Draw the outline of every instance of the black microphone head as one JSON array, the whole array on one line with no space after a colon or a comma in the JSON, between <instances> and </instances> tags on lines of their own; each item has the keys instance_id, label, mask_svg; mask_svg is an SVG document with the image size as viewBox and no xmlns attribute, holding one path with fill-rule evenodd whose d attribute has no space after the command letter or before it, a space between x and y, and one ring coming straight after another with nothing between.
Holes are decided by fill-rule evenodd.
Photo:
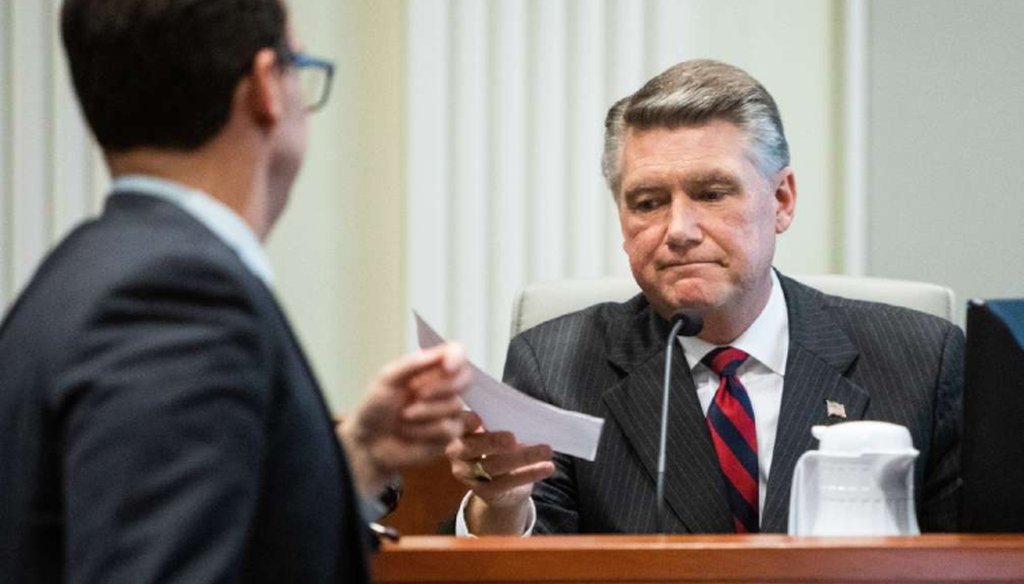
<instances>
[{"instance_id":1,"label":"black microphone head","mask_svg":"<svg viewBox=\"0 0 1024 584\"><path fill-rule=\"evenodd\" d=\"M676 312L672 315L671 321L674 326L677 322L682 321L682 325L679 330L679 334L683 336L690 337L698 335L703 330L703 318L698 312L684 309Z\"/></svg>"}]
</instances>

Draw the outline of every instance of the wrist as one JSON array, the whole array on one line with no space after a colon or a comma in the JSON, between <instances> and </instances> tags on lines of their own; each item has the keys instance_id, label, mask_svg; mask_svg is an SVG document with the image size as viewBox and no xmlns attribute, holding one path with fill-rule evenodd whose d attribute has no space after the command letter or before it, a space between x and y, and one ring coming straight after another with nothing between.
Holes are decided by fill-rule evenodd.
<instances>
[{"instance_id":1,"label":"wrist","mask_svg":"<svg viewBox=\"0 0 1024 584\"><path fill-rule=\"evenodd\" d=\"M530 519L530 508L529 497L512 501L504 501L499 505L487 502L475 493L470 496L465 508L464 516L469 533L476 535L515 535L522 534L526 529Z\"/></svg>"},{"instance_id":2,"label":"wrist","mask_svg":"<svg viewBox=\"0 0 1024 584\"><path fill-rule=\"evenodd\" d=\"M398 476L395 471L381 464L373 454L369 439L359 428L357 424L351 418L338 422L336 431L343 448L357 488L362 496L370 500L377 500L390 484L395 481Z\"/></svg>"}]
</instances>

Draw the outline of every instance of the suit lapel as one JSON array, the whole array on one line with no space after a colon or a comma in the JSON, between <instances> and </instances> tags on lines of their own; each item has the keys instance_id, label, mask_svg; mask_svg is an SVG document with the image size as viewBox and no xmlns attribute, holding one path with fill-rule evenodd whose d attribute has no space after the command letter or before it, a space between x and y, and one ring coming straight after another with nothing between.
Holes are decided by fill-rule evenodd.
<instances>
[{"instance_id":1,"label":"suit lapel","mask_svg":"<svg viewBox=\"0 0 1024 584\"><path fill-rule=\"evenodd\" d=\"M780 279L787 303L790 340L781 406L762 520L762 531L785 531L787 527L790 490L795 462L806 451L817 447L809 429L815 425L825 425L844 420L829 416L826 409L826 400L842 404L848 421L862 418L869 400L869 393L847 377L859 355L854 344L821 307L822 294L781 275Z\"/></svg>"},{"instance_id":2,"label":"suit lapel","mask_svg":"<svg viewBox=\"0 0 1024 584\"><path fill-rule=\"evenodd\" d=\"M681 349L673 350L673 366L669 404L669 418L666 463L666 505L690 532L729 532L733 529L719 469L689 369ZM607 353L611 362L626 374L621 381L606 392L604 399L611 413L638 455L651 480L651 489L656 484L664 369L664 344L670 331L669 324L646 307L617 323L618 330L611 334Z\"/></svg>"}]
</instances>

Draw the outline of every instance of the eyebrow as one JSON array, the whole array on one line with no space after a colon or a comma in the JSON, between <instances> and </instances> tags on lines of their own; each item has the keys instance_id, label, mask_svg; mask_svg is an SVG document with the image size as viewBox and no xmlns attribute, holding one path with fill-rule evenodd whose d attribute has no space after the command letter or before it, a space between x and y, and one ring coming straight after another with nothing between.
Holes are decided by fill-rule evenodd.
<instances>
[{"instance_id":1,"label":"eyebrow","mask_svg":"<svg viewBox=\"0 0 1024 584\"><path fill-rule=\"evenodd\" d=\"M732 191L742 190L741 180L727 172L719 170L711 170L694 174L684 178L682 182L684 189L688 192L696 191L714 186L724 187ZM666 190L664 184L659 181L653 182L641 181L629 188L623 190L623 198L627 201L642 194L652 192L662 192Z\"/></svg>"},{"instance_id":2,"label":"eyebrow","mask_svg":"<svg viewBox=\"0 0 1024 584\"><path fill-rule=\"evenodd\" d=\"M722 171L712 170L687 177L683 182L684 186L687 191L696 190L700 188L716 185L725 186L732 189L739 190L741 186L740 180L731 174Z\"/></svg>"}]
</instances>

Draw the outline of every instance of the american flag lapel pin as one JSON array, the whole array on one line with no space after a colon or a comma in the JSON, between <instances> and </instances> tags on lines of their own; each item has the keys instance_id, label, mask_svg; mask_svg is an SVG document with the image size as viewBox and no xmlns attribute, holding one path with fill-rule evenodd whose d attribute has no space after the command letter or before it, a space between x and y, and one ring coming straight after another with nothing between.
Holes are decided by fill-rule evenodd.
<instances>
[{"instance_id":1,"label":"american flag lapel pin","mask_svg":"<svg viewBox=\"0 0 1024 584\"><path fill-rule=\"evenodd\" d=\"M847 419L847 416L844 404L830 400L825 400L827 416L831 418L832 417L843 419Z\"/></svg>"}]
</instances>

